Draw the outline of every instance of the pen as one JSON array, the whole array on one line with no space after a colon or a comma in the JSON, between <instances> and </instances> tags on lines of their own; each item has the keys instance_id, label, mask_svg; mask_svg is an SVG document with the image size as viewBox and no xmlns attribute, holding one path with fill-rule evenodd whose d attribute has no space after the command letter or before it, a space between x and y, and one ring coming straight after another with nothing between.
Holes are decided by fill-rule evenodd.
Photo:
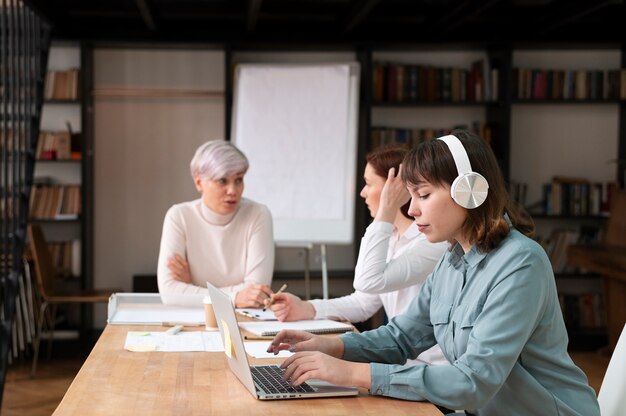
<instances>
[{"instance_id":1,"label":"pen","mask_svg":"<svg viewBox=\"0 0 626 416\"><path fill-rule=\"evenodd\" d=\"M247 335L243 337L246 340L273 340L274 338L275 337L269 336L247 336Z\"/></svg>"},{"instance_id":2,"label":"pen","mask_svg":"<svg viewBox=\"0 0 626 416\"><path fill-rule=\"evenodd\" d=\"M287 285L286 283L282 285L282 287L274 294L279 294L283 292L287 287ZM269 308L273 303L273 299L271 299L267 306L266 305L263 309L264 313L268 307Z\"/></svg>"},{"instance_id":3,"label":"pen","mask_svg":"<svg viewBox=\"0 0 626 416\"><path fill-rule=\"evenodd\" d=\"M175 335L183 329L183 325L177 325L165 331L166 334L169 335Z\"/></svg>"},{"instance_id":4,"label":"pen","mask_svg":"<svg viewBox=\"0 0 626 416\"><path fill-rule=\"evenodd\" d=\"M200 326L204 326L204 324L192 322L173 322L165 321L160 324L163 326L176 326L178 325L188 327Z\"/></svg>"}]
</instances>

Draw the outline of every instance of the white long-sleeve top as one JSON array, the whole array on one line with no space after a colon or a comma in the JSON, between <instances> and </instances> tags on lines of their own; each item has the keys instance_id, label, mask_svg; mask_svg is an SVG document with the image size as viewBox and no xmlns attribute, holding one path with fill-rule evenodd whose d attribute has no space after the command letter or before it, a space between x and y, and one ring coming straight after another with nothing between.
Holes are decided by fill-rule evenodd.
<instances>
[{"instance_id":1,"label":"white long-sleeve top","mask_svg":"<svg viewBox=\"0 0 626 416\"><path fill-rule=\"evenodd\" d=\"M212 211L199 199L174 205L167 212L164 221L157 271L159 292L163 294L207 294L206 282L208 281L230 295L233 302L237 293L250 283L271 285L274 263L274 249L272 217L266 206L242 197L239 208L233 214L221 215ZM176 254L187 260L192 283L188 284L174 279L167 265L167 261Z\"/></svg>"},{"instance_id":2,"label":"white long-sleeve top","mask_svg":"<svg viewBox=\"0 0 626 416\"><path fill-rule=\"evenodd\" d=\"M402 251L406 255L395 255L390 259L388 253L394 249L395 232L392 224L387 222L375 221L367 229L362 239L355 271L354 288L359 291L372 294L386 294L390 292L412 287L417 284L421 285L432 271L434 267L449 246L448 242L431 243L427 240L425 235L418 230L414 222L409 229L413 236L410 248Z\"/></svg>"},{"instance_id":3,"label":"white long-sleeve top","mask_svg":"<svg viewBox=\"0 0 626 416\"><path fill-rule=\"evenodd\" d=\"M355 292L349 295L329 300L310 300L316 311L315 319L335 317L353 322L359 322L368 319L382 306L389 319L405 312L411 301L417 296L423 283L447 248L447 243L433 244L427 241L414 222L401 236L390 222L373 222L367 229L361 243L357 264L355 268ZM399 273L398 277L407 283L404 287L377 293L367 293L356 287L357 282L370 279L393 279L393 273ZM431 364L442 364L447 362L439 347L436 346L417 357L419 361ZM413 278L406 278L407 273Z\"/></svg>"}]
</instances>

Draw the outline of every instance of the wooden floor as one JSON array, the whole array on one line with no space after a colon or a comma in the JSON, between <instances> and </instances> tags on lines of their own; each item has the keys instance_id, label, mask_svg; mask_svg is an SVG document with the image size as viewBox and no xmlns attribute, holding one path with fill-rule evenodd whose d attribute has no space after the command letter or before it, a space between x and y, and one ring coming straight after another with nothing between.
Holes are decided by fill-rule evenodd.
<instances>
[{"instance_id":1,"label":"wooden floor","mask_svg":"<svg viewBox=\"0 0 626 416\"><path fill-rule=\"evenodd\" d=\"M45 360L40 360L36 377L30 379L30 362L26 362L14 364L9 370L6 381L1 414L3 416L48 416L52 414L62 398L82 364L82 359L58 358L49 361ZM572 358L585 372L589 378L590 385L598 392L609 361L608 356L593 352L577 352L572 354Z\"/></svg>"},{"instance_id":2,"label":"wooden floor","mask_svg":"<svg viewBox=\"0 0 626 416\"><path fill-rule=\"evenodd\" d=\"M30 362L14 363L8 371L5 383L1 415L8 416L26 415L31 416L48 416L53 413L82 365L83 359L57 358L48 361L44 359L39 360L37 372L34 378L30 378Z\"/></svg>"}]
</instances>

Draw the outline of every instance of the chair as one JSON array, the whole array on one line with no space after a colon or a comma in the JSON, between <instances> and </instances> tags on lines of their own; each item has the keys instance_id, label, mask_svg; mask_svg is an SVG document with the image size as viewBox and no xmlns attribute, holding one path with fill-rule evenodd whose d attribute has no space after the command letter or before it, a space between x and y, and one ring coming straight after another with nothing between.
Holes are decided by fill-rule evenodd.
<instances>
[{"instance_id":1,"label":"chair","mask_svg":"<svg viewBox=\"0 0 626 416\"><path fill-rule=\"evenodd\" d=\"M53 263L49 248L40 226L32 224L28 228L28 234L31 246L32 255L34 262L37 287L41 298L41 303L37 323L37 327L33 344L34 353L31 371L31 377L35 376L43 327L45 320L50 331L48 352L50 356L55 323L57 305L62 304L107 303L112 293L120 291L115 289L97 290L71 290L59 286L58 274ZM51 306L50 311L47 306Z\"/></svg>"},{"instance_id":2,"label":"chair","mask_svg":"<svg viewBox=\"0 0 626 416\"><path fill-rule=\"evenodd\" d=\"M598 395L598 400L602 416L618 416L626 414L626 324L623 329L611 358Z\"/></svg>"}]
</instances>

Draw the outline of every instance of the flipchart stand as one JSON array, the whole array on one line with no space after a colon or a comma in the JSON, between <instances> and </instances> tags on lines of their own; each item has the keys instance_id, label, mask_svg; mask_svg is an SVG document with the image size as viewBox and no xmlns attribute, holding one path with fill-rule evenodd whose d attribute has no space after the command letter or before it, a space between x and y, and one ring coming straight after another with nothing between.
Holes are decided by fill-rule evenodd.
<instances>
[{"instance_id":1,"label":"flipchart stand","mask_svg":"<svg viewBox=\"0 0 626 416\"><path fill-rule=\"evenodd\" d=\"M306 300L311 300L310 267L310 254L313 247L313 243L307 242L277 242L276 245L279 248L291 248L302 249L304 253L304 267L305 289L305 296ZM320 250L322 274L322 291L323 299L329 299L329 291L328 272L327 259L326 244L320 244Z\"/></svg>"}]
</instances>

